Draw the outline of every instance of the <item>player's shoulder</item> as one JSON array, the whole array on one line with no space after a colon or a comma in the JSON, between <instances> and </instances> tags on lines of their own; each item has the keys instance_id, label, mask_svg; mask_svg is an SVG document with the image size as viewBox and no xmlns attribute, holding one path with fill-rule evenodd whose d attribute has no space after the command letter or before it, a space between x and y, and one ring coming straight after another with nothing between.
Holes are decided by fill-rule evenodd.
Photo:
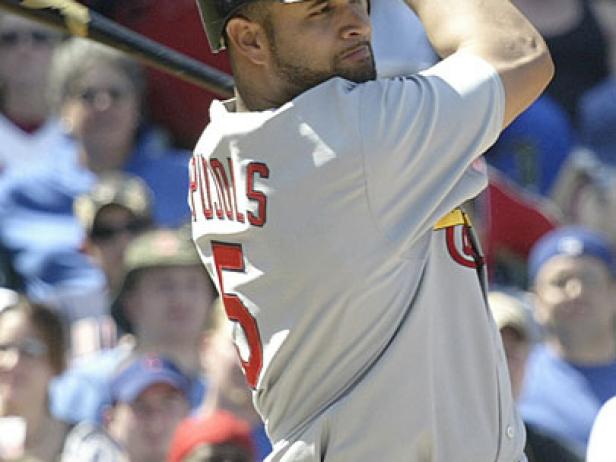
<instances>
[{"instance_id":1,"label":"player's shoulder","mask_svg":"<svg viewBox=\"0 0 616 462\"><path fill-rule=\"evenodd\" d=\"M390 82L379 79L359 83L340 77L333 77L299 95L291 101L289 114L293 114L299 120L304 121L315 127L326 129L333 126L337 127L341 125L356 124L360 119L362 108L373 100L378 100L379 96L383 94Z\"/></svg>"},{"instance_id":2,"label":"player's shoulder","mask_svg":"<svg viewBox=\"0 0 616 462\"><path fill-rule=\"evenodd\" d=\"M241 111L237 110L235 98L225 101L213 100L209 110L210 120L203 132L197 143L197 150L207 144L230 135L235 136L248 134L252 133L277 115L286 111L289 105L288 103L280 108L260 111Z\"/></svg>"},{"instance_id":3,"label":"player's shoulder","mask_svg":"<svg viewBox=\"0 0 616 462\"><path fill-rule=\"evenodd\" d=\"M293 100L293 104L297 106L308 104L312 104L337 105L344 101L348 103L361 100L366 94L383 92L389 88L407 85L411 85L416 76L399 76L390 78L378 78L361 82L356 82L340 77L334 77L304 92Z\"/></svg>"},{"instance_id":4,"label":"player's shoulder","mask_svg":"<svg viewBox=\"0 0 616 462\"><path fill-rule=\"evenodd\" d=\"M320 132L347 126L357 128L361 110L365 106L366 101L377 100L387 91L388 87L404 85L404 78L379 79L358 83L339 77L333 77L303 92L279 108L264 111L244 112L235 112L233 101L213 101L210 107L210 121L196 144L195 153L200 154L213 153L226 140L248 137L255 139L262 137L270 140L269 133L288 133L296 128L309 126Z\"/></svg>"}]
</instances>

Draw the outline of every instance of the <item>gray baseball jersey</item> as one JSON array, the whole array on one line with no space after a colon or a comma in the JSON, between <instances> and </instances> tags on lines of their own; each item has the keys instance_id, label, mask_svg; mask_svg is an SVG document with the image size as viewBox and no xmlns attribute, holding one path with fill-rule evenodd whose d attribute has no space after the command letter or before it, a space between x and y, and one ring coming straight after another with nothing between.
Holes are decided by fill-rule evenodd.
<instances>
[{"instance_id":1,"label":"gray baseball jersey","mask_svg":"<svg viewBox=\"0 0 616 462\"><path fill-rule=\"evenodd\" d=\"M504 89L494 69L482 60L467 53L458 53L414 77L386 79L357 84L337 77L307 91L280 108L261 112L233 112L232 103L213 102L210 122L197 146L191 164L191 191L188 198L193 212L193 236L205 265L219 288L229 318L234 322L235 339L248 382L254 389L254 403L264 420L275 449L268 461L405 461L472 462L521 460L524 432L514 409L499 334L487 310L477 272L478 259L466 217L455 207L478 194L487 183L485 172L472 166L478 157L495 141L501 129L504 110Z\"/></svg>"}]
</instances>

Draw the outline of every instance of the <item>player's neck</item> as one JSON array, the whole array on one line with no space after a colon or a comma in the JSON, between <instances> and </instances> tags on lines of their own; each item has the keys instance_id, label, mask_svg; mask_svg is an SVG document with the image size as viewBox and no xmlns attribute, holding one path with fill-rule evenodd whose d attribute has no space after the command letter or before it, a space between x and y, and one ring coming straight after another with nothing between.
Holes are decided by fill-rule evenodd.
<instances>
[{"instance_id":1,"label":"player's neck","mask_svg":"<svg viewBox=\"0 0 616 462\"><path fill-rule=\"evenodd\" d=\"M238 93L235 102L235 112L253 112L271 110L281 106L285 103L273 99L269 99L258 96L255 93L245 92L243 96Z\"/></svg>"},{"instance_id":2,"label":"player's neck","mask_svg":"<svg viewBox=\"0 0 616 462\"><path fill-rule=\"evenodd\" d=\"M250 112L250 110L237 90L236 88L235 90L235 97L233 102L234 104L233 108L235 113L236 112Z\"/></svg>"},{"instance_id":3,"label":"player's neck","mask_svg":"<svg viewBox=\"0 0 616 462\"><path fill-rule=\"evenodd\" d=\"M236 89L235 87L236 100L239 101L239 106L236 102L236 112L257 111L264 111L279 108L293 98L287 90L288 85L279 75L259 68L249 68L252 72L239 73L236 79ZM243 78L242 75L248 75L250 78Z\"/></svg>"}]
</instances>

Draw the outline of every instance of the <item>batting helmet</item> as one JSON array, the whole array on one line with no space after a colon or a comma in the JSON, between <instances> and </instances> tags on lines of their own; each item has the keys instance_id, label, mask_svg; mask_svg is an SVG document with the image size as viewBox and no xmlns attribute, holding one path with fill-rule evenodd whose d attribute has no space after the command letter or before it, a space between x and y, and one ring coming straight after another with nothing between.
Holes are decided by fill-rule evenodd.
<instances>
[{"instance_id":1,"label":"batting helmet","mask_svg":"<svg viewBox=\"0 0 616 462\"><path fill-rule=\"evenodd\" d=\"M240 7L254 0L197 0L198 7L211 50L216 53L225 48L223 33L227 22ZM282 3L298 3L305 0L276 0Z\"/></svg>"}]
</instances>

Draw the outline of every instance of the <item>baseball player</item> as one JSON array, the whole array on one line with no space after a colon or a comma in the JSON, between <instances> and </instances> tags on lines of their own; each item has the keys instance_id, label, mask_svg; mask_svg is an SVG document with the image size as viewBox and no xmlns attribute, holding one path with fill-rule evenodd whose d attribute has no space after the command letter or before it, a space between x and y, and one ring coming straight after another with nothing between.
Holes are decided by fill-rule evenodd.
<instances>
[{"instance_id":1,"label":"baseball player","mask_svg":"<svg viewBox=\"0 0 616 462\"><path fill-rule=\"evenodd\" d=\"M508 0L406 0L426 28L432 44L444 61L411 77L377 79L370 42L371 28L367 0L200 0L200 6L211 49L228 48L237 87L236 99L211 104L211 121L197 145L192 161L189 200L193 216L193 235L203 261L220 291L228 317L234 324L235 340L247 381L254 390L254 401L274 446L268 461L510 462L523 461L524 432L514 407L498 332L487 310L480 280L481 258L466 215L456 207L485 188L486 176L473 162L494 142L501 130L538 96L550 79L554 69L542 38Z\"/></svg>"}]
</instances>

